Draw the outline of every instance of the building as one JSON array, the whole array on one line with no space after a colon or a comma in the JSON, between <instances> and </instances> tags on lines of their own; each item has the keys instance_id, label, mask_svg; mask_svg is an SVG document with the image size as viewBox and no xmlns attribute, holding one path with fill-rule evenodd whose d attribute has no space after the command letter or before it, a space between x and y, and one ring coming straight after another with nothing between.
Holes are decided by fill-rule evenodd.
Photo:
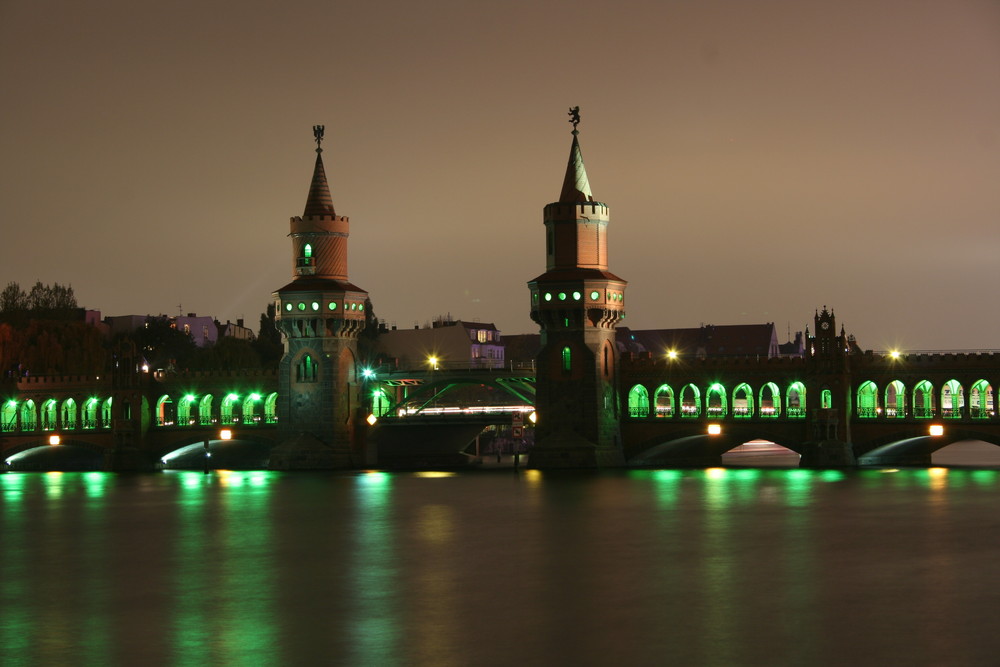
<instances>
[{"instance_id":1,"label":"building","mask_svg":"<svg viewBox=\"0 0 1000 667\"><path fill-rule=\"evenodd\" d=\"M504 346L499 332L493 323L483 323L454 320L448 315L434 320L430 327L407 329L392 329L380 331L377 343L377 351L380 356L397 360L398 367L404 369L426 368L430 366L440 368L499 368L505 365Z\"/></svg>"}]
</instances>

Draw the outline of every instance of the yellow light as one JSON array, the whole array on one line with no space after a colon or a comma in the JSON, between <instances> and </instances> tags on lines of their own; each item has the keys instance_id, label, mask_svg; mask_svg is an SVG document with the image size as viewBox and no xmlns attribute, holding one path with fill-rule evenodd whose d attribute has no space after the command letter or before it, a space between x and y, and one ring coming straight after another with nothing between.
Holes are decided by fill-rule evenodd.
<instances>
[{"instance_id":1,"label":"yellow light","mask_svg":"<svg viewBox=\"0 0 1000 667\"><path fill-rule=\"evenodd\" d=\"M54 434L49 436L48 441L49 445L59 445L61 441L60 435Z\"/></svg>"},{"instance_id":2,"label":"yellow light","mask_svg":"<svg viewBox=\"0 0 1000 667\"><path fill-rule=\"evenodd\" d=\"M377 417L372 413L367 417L366 421L370 426L374 426L377 421Z\"/></svg>"},{"instance_id":3,"label":"yellow light","mask_svg":"<svg viewBox=\"0 0 1000 667\"><path fill-rule=\"evenodd\" d=\"M900 352L897 350L891 350L889 354L891 358L895 360L900 358Z\"/></svg>"},{"instance_id":4,"label":"yellow light","mask_svg":"<svg viewBox=\"0 0 1000 667\"><path fill-rule=\"evenodd\" d=\"M219 434L221 440L232 440L232 431L229 429L222 429Z\"/></svg>"},{"instance_id":5,"label":"yellow light","mask_svg":"<svg viewBox=\"0 0 1000 667\"><path fill-rule=\"evenodd\" d=\"M722 428L720 424L709 424L707 428L707 433L710 435L718 435L722 433Z\"/></svg>"},{"instance_id":6,"label":"yellow light","mask_svg":"<svg viewBox=\"0 0 1000 667\"><path fill-rule=\"evenodd\" d=\"M432 368L432 369L437 370L438 366L438 359L436 356L432 356L428 358L428 362Z\"/></svg>"},{"instance_id":7,"label":"yellow light","mask_svg":"<svg viewBox=\"0 0 1000 667\"><path fill-rule=\"evenodd\" d=\"M537 413L533 410L528 416L529 421L533 424L537 422Z\"/></svg>"},{"instance_id":8,"label":"yellow light","mask_svg":"<svg viewBox=\"0 0 1000 667\"><path fill-rule=\"evenodd\" d=\"M678 354L676 350L672 349L671 349L667 351L666 355L668 359L673 360L677 359L678 358Z\"/></svg>"},{"instance_id":9,"label":"yellow light","mask_svg":"<svg viewBox=\"0 0 1000 667\"><path fill-rule=\"evenodd\" d=\"M929 435L935 437L943 435L944 429L943 425L939 424L931 424L929 427Z\"/></svg>"}]
</instances>

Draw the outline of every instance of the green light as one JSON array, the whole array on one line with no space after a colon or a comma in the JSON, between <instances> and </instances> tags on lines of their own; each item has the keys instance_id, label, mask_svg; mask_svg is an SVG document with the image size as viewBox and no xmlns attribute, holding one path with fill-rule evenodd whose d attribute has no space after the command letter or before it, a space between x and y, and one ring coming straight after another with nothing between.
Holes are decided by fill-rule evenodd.
<instances>
[{"instance_id":1,"label":"green light","mask_svg":"<svg viewBox=\"0 0 1000 667\"><path fill-rule=\"evenodd\" d=\"M257 393L253 393L250 395L250 399L254 401L257 401L261 399L261 395Z\"/></svg>"},{"instance_id":2,"label":"green light","mask_svg":"<svg viewBox=\"0 0 1000 667\"><path fill-rule=\"evenodd\" d=\"M298 308L298 310L303 311L306 309L306 306L304 302L299 302L297 306Z\"/></svg>"},{"instance_id":3,"label":"green light","mask_svg":"<svg viewBox=\"0 0 1000 667\"><path fill-rule=\"evenodd\" d=\"M572 295L574 300L578 301L580 300L582 295L579 291L574 291Z\"/></svg>"},{"instance_id":4,"label":"green light","mask_svg":"<svg viewBox=\"0 0 1000 667\"><path fill-rule=\"evenodd\" d=\"M352 310L356 310L357 308L357 304L355 303L351 303L350 308Z\"/></svg>"},{"instance_id":5,"label":"green light","mask_svg":"<svg viewBox=\"0 0 1000 667\"><path fill-rule=\"evenodd\" d=\"M558 295L559 300L564 301L566 298L566 293L564 292L560 292Z\"/></svg>"},{"instance_id":6,"label":"green light","mask_svg":"<svg viewBox=\"0 0 1000 667\"><path fill-rule=\"evenodd\" d=\"M290 303L286 303L285 306L286 311L292 311L293 307L294 306Z\"/></svg>"},{"instance_id":7,"label":"green light","mask_svg":"<svg viewBox=\"0 0 1000 667\"><path fill-rule=\"evenodd\" d=\"M335 302L330 302L328 308L332 311L337 309L337 303Z\"/></svg>"},{"instance_id":8,"label":"green light","mask_svg":"<svg viewBox=\"0 0 1000 667\"><path fill-rule=\"evenodd\" d=\"M544 296L545 301L551 301L552 299L552 295L550 292L546 292Z\"/></svg>"},{"instance_id":9,"label":"green light","mask_svg":"<svg viewBox=\"0 0 1000 667\"><path fill-rule=\"evenodd\" d=\"M590 296L591 300L595 301L599 300L600 296L600 295L599 291L595 290L590 293Z\"/></svg>"},{"instance_id":10,"label":"green light","mask_svg":"<svg viewBox=\"0 0 1000 667\"><path fill-rule=\"evenodd\" d=\"M364 310L364 304L359 304L358 307L359 312Z\"/></svg>"},{"instance_id":11,"label":"green light","mask_svg":"<svg viewBox=\"0 0 1000 667\"><path fill-rule=\"evenodd\" d=\"M318 302L315 301L311 303L312 310L314 311L318 311L320 306Z\"/></svg>"}]
</instances>

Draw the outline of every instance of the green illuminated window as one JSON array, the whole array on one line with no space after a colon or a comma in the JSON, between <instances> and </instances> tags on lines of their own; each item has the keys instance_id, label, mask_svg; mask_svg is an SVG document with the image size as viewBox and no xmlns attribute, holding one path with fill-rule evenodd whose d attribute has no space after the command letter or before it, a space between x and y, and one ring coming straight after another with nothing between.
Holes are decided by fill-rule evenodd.
<instances>
[{"instance_id":1,"label":"green illuminated window","mask_svg":"<svg viewBox=\"0 0 1000 667\"><path fill-rule=\"evenodd\" d=\"M545 301L551 301L552 299L552 295L550 292L546 292L544 296Z\"/></svg>"},{"instance_id":2,"label":"green illuminated window","mask_svg":"<svg viewBox=\"0 0 1000 667\"><path fill-rule=\"evenodd\" d=\"M590 293L590 297L592 301L596 301L600 299L600 295L599 291L595 290Z\"/></svg>"},{"instance_id":3,"label":"green illuminated window","mask_svg":"<svg viewBox=\"0 0 1000 667\"><path fill-rule=\"evenodd\" d=\"M389 413L391 405L388 397L383 389L375 389L372 394L372 413L377 417L382 417Z\"/></svg>"},{"instance_id":4,"label":"green illuminated window","mask_svg":"<svg viewBox=\"0 0 1000 667\"><path fill-rule=\"evenodd\" d=\"M292 303L286 303L285 306L286 311L292 311L293 307Z\"/></svg>"},{"instance_id":5,"label":"green illuminated window","mask_svg":"<svg viewBox=\"0 0 1000 667\"><path fill-rule=\"evenodd\" d=\"M306 308L306 304L303 302L299 302L297 305L299 311L304 311Z\"/></svg>"},{"instance_id":6,"label":"green illuminated window","mask_svg":"<svg viewBox=\"0 0 1000 667\"><path fill-rule=\"evenodd\" d=\"M714 383L708 389L706 393L706 414L711 417L725 417L727 413L727 401L726 390L724 386L718 383Z\"/></svg>"},{"instance_id":7,"label":"green illuminated window","mask_svg":"<svg viewBox=\"0 0 1000 667\"><path fill-rule=\"evenodd\" d=\"M312 248L311 244L305 244L304 248L303 249L303 256L307 258L311 258L313 253L312 252Z\"/></svg>"},{"instance_id":8,"label":"green illuminated window","mask_svg":"<svg viewBox=\"0 0 1000 667\"><path fill-rule=\"evenodd\" d=\"M970 391L970 417L976 419L984 419L991 416L995 413L993 392L990 384L984 379L975 382Z\"/></svg>"},{"instance_id":9,"label":"green illuminated window","mask_svg":"<svg viewBox=\"0 0 1000 667\"><path fill-rule=\"evenodd\" d=\"M885 416L889 418L903 418L906 414L906 409L905 400L906 394L905 387L902 382L896 380L887 384L885 392Z\"/></svg>"},{"instance_id":10,"label":"green illuminated window","mask_svg":"<svg viewBox=\"0 0 1000 667\"><path fill-rule=\"evenodd\" d=\"M337 303L335 302L330 302L328 306L329 310L331 310L332 311L337 309Z\"/></svg>"},{"instance_id":11,"label":"green illuminated window","mask_svg":"<svg viewBox=\"0 0 1000 667\"><path fill-rule=\"evenodd\" d=\"M687 384L681 390L680 398L681 408L681 418L696 418L700 416L701 412L701 403L700 390L693 384Z\"/></svg>"},{"instance_id":12,"label":"green illuminated window","mask_svg":"<svg viewBox=\"0 0 1000 667\"><path fill-rule=\"evenodd\" d=\"M364 304L359 304L358 307L359 312L364 310Z\"/></svg>"},{"instance_id":13,"label":"green illuminated window","mask_svg":"<svg viewBox=\"0 0 1000 667\"><path fill-rule=\"evenodd\" d=\"M571 370L572 362L572 353L570 347L567 346L562 349L561 355L562 357L562 369L564 372L568 372Z\"/></svg>"},{"instance_id":14,"label":"green illuminated window","mask_svg":"<svg viewBox=\"0 0 1000 667\"><path fill-rule=\"evenodd\" d=\"M826 409L832 409L832 392L828 389L823 389L821 392L821 408Z\"/></svg>"},{"instance_id":15,"label":"green illuminated window","mask_svg":"<svg viewBox=\"0 0 1000 667\"><path fill-rule=\"evenodd\" d=\"M568 317L564 318L564 326L565 328L569 328L570 326L570 321Z\"/></svg>"},{"instance_id":16,"label":"green illuminated window","mask_svg":"<svg viewBox=\"0 0 1000 667\"><path fill-rule=\"evenodd\" d=\"M312 247L310 244L305 244L302 249L302 255L298 259L296 264L300 267L312 266L312 254L313 256Z\"/></svg>"},{"instance_id":17,"label":"green illuminated window","mask_svg":"<svg viewBox=\"0 0 1000 667\"><path fill-rule=\"evenodd\" d=\"M786 415L790 418L804 418L806 414L806 390L803 382L794 382L789 386L786 396Z\"/></svg>"},{"instance_id":18,"label":"green illuminated window","mask_svg":"<svg viewBox=\"0 0 1000 667\"><path fill-rule=\"evenodd\" d=\"M297 366L296 373L296 380L299 382L315 382L317 378L317 370L315 361L309 354L305 354Z\"/></svg>"},{"instance_id":19,"label":"green illuminated window","mask_svg":"<svg viewBox=\"0 0 1000 667\"><path fill-rule=\"evenodd\" d=\"M574 300L578 301L580 300L582 295L579 291L574 291L572 295Z\"/></svg>"},{"instance_id":20,"label":"green illuminated window","mask_svg":"<svg viewBox=\"0 0 1000 667\"><path fill-rule=\"evenodd\" d=\"M112 398L108 397L103 403L101 407L101 428L110 428L112 421Z\"/></svg>"},{"instance_id":21,"label":"green illuminated window","mask_svg":"<svg viewBox=\"0 0 1000 667\"><path fill-rule=\"evenodd\" d=\"M278 394L275 391L267 396L264 403L264 408L265 422L269 424L277 423L276 404Z\"/></svg>"},{"instance_id":22,"label":"green illuminated window","mask_svg":"<svg viewBox=\"0 0 1000 667\"><path fill-rule=\"evenodd\" d=\"M657 418L669 418L673 416L674 412L674 394L672 389L669 385L663 384L657 389L654 397L655 405L655 414Z\"/></svg>"},{"instance_id":23,"label":"green illuminated window","mask_svg":"<svg viewBox=\"0 0 1000 667\"><path fill-rule=\"evenodd\" d=\"M179 402L177 408L177 424L180 426L187 426L192 425L196 422L192 413L192 409L196 404L197 400L195 396L189 394L183 397Z\"/></svg>"},{"instance_id":24,"label":"green illuminated window","mask_svg":"<svg viewBox=\"0 0 1000 667\"><path fill-rule=\"evenodd\" d=\"M313 311L318 311L320 306L319 303L314 301L311 305Z\"/></svg>"},{"instance_id":25,"label":"green illuminated window","mask_svg":"<svg viewBox=\"0 0 1000 667\"><path fill-rule=\"evenodd\" d=\"M564 292L560 292L558 295L559 300L564 301L566 298L566 293Z\"/></svg>"},{"instance_id":26,"label":"green illuminated window","mask_svg":"<svg viewBox=\"0 0 1000 667\"><path fill-rule=\"evenodd\" d=\"M67 398L62 404L61 409L61 425L63 429L72 430L76 428L77 408L75 400L71 398Z\"/></svg>"},{"instance_id":27,"label":"green illuminated window","mask_svg":"<svg viewBox=\"0 0 1000 667\"><path fill-rule=\"evenodd\" d=\"M21 431L34 431L37 426L36 407L34 401L31 399L27 399L21 407Z\"/></svg>"},{"instance_id":28,"label":"green illuminated window","mask_svg":"<svg viewBox=\"0 0 1000 667\"><path fill-rule=\"evenodd\" d=\"M639 419L648 417L649 413L649 397L647 389L642 384L637 384L632 387L628 395L628 403L629 417Z\"/></svg>"},{"instance_id":29,"label":"green illuminated window","mask_svg":"<svg viewBox=\"0 0 1000 667\"><path fill-rule=\"evenodd\" d=\"M54 430L57 425L57 402L53 399L49 399L42 404L41 409L42 430Z\"/></svg>"},{"instance_id":30,"label":"green illuminated window","mask_svg":"<svg viewBox=\"0 0 1000 667\"><path fill-rule=\"evenodd\" d=\"M350 305L350 309L352 310L356 310L357 308L357 304L355 303L351 303Z\"/></svg>"},{"instance_id":31,"label":"green illuminated window","mask_svg":"<svg viewBox=\"0 0 1000 667\"><path fill-rule=\"evenodd\" d=\"M945 418L959 418L965 405L964 394L964 390L957 380L953 379L947 382L942 386L941 397L941 415Z\"/></svg>"},{"instance_id":32,"label":"green illuminated window","mask_svg":"<svg viewBox=\"0 0 1000 667\"><path fill-rule=\"evenodd\" d=\"M539 296L537 292L533 292L532 294L532 298L533 302L537 303L539 298Z\"/></svg>"},{"instance_id":33,"label":"green illuminated window","mask_svg":"<svg viewBox=\"0 0 1000 667\"><path fill-rule=\"evenodd\" d=\"M17 401L9 400L3 403L3 407L0 410L0 429L4 432L11 432L16 430L17 424Z\"/></svg>"},{"instance_id":34,"label":"green illuminated window","mask_svg":"<svg viewBox=\"0 0 1000 667\"><path fill-rule=\"evenodd\" d=\"M781 412L780 391L777 385L773 382L769 382L761 387L759 394L759 415L764 418L775 418L779 416Z\"/></svg>"},{"instance_id":35,"label":"green illuminated window","mask_svg":"<svg viewBox=\"0 0 1000 667\"><path fill-rule=\"evenodd\" d=\"M213 404L214 398L212 394L207 394L199 401L198 416L199 425L211 425L213 422Z\"/></svg>"},{"instance_id":36,"label":"green illuminated window","mask_svg":"<svg viewBox=\"0 0 1000 667\"><path fill-rule=\"evenodd\" d=\"M871 381L866 381L860 385L857 391L857 416L861 418L875 418L878 413L878 393L877 386Z\"/></svg>"},{"instance_id":37,"label":"green illuminated window","mask_svg":"<svg viewBox=\"0 0 1000 667\"><path fill-rule=\"evenodd\" d=\"M235 394L231 393L224 398L220 407L220 416L222 424L233 424L239 422L239 416L235 408L239 405L239 396Z\"/></svg>"},{"instance_id":38,"label":"green illuminated window","mask_svg":"<svg viewBox=\"0 0 1000 667\"><path fill-rule=\"evenodd\" d=\"M917 418L930 418L935 416L935 393L933 389L933 385L928 381L924 380L915 385L913 392L913 416Z\"/></svg>"},{"instance_id":39,"label":"green illuminated window","mask_svg":"<svg viewBox=\"0 0 1000 667\"><path fill-rule=\"evenodd\" d=\"M733 391L732 410L734 417L739 418L748 418L752 416L754 411L753 398L753 394L752 390L748 384L742 383Z\"/></svg>"},{"instance_id":40,"label":"green illuminated window","mask_svg":"<svg viewBox=\"0 0 1000 667\"><path fill-rule=\"evenodd\" d=\"M83 407L82 422L82 428L88 430L97 428L99 423L98 419L99 399L92 397L85 402Z\"/></svg>"}]
</instances>

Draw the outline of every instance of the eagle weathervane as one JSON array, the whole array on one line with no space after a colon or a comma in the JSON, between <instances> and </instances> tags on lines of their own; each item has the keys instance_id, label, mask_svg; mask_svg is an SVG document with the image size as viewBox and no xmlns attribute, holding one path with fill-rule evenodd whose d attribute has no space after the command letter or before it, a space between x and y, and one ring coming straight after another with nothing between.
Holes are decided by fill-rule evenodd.
<instances>
[{"instance_id":1,"label":"eagle weathervane","mask_svg":"<svg viewBox=\"0 0 1000 667\"><path fill-rule=\"evenodd\" d=\"M578 131L577 126L580 122L580 109L579 105L574 107L570 107L568 114L570 118L568 122L572 123L573 127L573 132L575 135Z\"/></svg>"},{"instance_id":2,"label":"eagle weathervane","mask_svg":"<svg viewBox=\"0 0 1000 667\"><path fill-rule=\"evenodd\" d=\"M317 144L317 152L322 152L321 144L324 137L325 125L314 125L313 128L314 138Z\"/></svg>"}]
</instances>

